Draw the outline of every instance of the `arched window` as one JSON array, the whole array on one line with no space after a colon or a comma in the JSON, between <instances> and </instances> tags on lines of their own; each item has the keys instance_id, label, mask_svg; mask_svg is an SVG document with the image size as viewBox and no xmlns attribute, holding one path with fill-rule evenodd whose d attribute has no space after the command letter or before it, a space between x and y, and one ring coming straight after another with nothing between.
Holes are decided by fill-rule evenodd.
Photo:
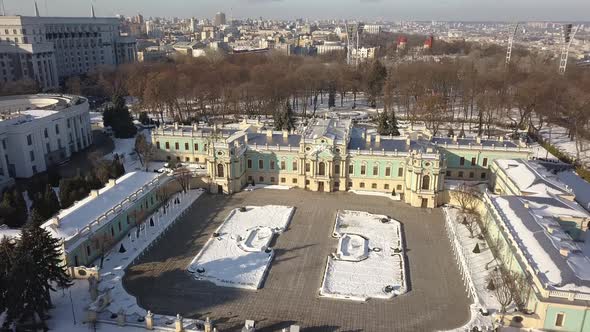
<instances>
[{"instance_id":1,"label":"arched window","mask_svg":"<svg viewBox=\"0 0 590 332\"><path fill-rule=\"evenodd\" d=\"M325 164L324 162L320 162L319 164L319 168L318 175L323 176L325 176L326 170Z\"/></svg>"},{"instance_id":2,"label":"arched window","mask_svg":"<svg viewBox=\"0 0 590 332\"><path fill-rule=\"evenodd\" d=\"M217 176L220 177L224 177L224 168L223 163L222 165L221 163L217 165Z\"/></svg>"},{"instance_id":3,"label":"arched window","mask_svg":"<svg viewBox=\"0 0 590 332\"><path fill-rule=\"evenodd\" d=\"M422 185L422 189L425 190L429 190L430 186L430 177L429 175L425 175L424 177L423 175Z\"/></svg>"}]
</instances>

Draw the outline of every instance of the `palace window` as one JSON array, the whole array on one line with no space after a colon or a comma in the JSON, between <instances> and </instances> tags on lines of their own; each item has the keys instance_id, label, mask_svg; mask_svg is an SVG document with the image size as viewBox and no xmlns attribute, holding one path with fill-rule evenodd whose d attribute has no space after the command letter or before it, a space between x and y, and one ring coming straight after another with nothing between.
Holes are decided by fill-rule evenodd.
<instances>
[{"instance_id":1,"label":"palace window","mask_svg":"<svg viewBox=\"0 0 590 332\"><path fill-rule=\"evenodd\" d=\"M391 176L391 167L386 167L385 172L385 176L387 176L387 177Z\"/></svg>"},{"instance_id":2,"label":"palace window","mask_svg":"<svg viewBox=\"0 0 590 332\"><path fill-rule=\"evenodd\" d=\"M376 183L372 183L371 188L373 189L377 189L377 184Z\"/></svg>"},{"instance_id":3,"label":"palace window","mask_svg":"<svg viewBox=\"0 0 590 332\"><path fill-rule=\"evenodd\" d=\"M469 174L469 178L474 178L474 172L470 172Z\"/></svg>"},{"instance_id":4,"label":"palace window","mask_svg":"<svg viewBox=\"0 0 590 332\"><path fill-rule=\"evenodd\" d=\"M354 172L354 167L353 165L349 165L348 168L348 173L352 175Z\"/></svg>"},{"instance_id":5,"label":"palace window","mask_svg":"<svg viewBox=\"0 0 590 332\"><path fill-rule=\"evenodd\" d=\"M270 162L270 169L273 170L275 169L275 162L276 161L272 160Z\"/></svg>"},{"instance_id":6,"label":"palace window","mask_svg":"<svg viewBox=\"0 0 590 332\"><path fill-rule=\"evenodd\" d=\"M318 175L323 176L327 175L326 174L326 167L324 162L320 162L319 165Z\"/></svg>"},{"instance_id":7,"label":"palace window","mask_svg":"<svg viewBox=\"0 0 590 332\"><path fill-rule=\"evenodd\" d=\"M250 169L252 168L252 161L253 160L249 159L247 161L247 168Z\"/></svg>"},{"instance_id":8,"label":"palace window","mask_svg":"<svg viewBox=\"0 0 590 332\"><path fill-rule=\"evenodd\" d=\"M451 177L452 174L451 171L446 171L446 175L447 177Z\"/></svg>"},{"instance_id":9,"label":"palace window","mask_svg":"<svg viewBox=\"0 0 590 332\"><path fill-rule=\"evenodd\" d=\"M198 151L198 143L195 143L194 146L194 150L197 151Z\"/></svg>"},{"instance_id":10,"label":"palace window","mask_svg":"<svg viewBox=\"0 0 590 332\"><path fill-rule=\"evenodd\" d=\"M305 163L305 172L310 172L310 163Z\"/></svg>"},{"instance_id":11,"label":"palace window","mask_svg":"<svg viewBox=\"0 0 590 332\"><path fill-rule=\"evenodd\" d=\"M280 180L281 183L286 183L286 178L282 177Z\"/></svg>"},{"instance_id":12,"label":"palace window","mask_svg":"<svg viewBox=\"0 0 590 332\"><path fill-rule=\"evenodd\" d=\"M160 142L156 142L156 145L157 149L160 149Z\"/></svg>"},{"instance_id":13,"label":"palace window","mask_svg":"<svg viewBox=\"0 0 590 332\"><path fill-rule=\"evenodd\" d=\"M285 170L286 166L286 165L285 161L281 161L280 164L280 168L281 170Z\"/></svg>"},{"instance_id":14,"label":"palace window","mask_svg":"<svg viewBox=\"0 0 590 332\"><path fill-rule=\"evenodd\" d=\"M334 166L334 171L335 175L340 175L340 166L341 165L337 164L335 165Z\"/></svg>"},{"instance_id":15,"label":"palace window","mask_svg":"<svg viewBox=\"0 0 590 332\"><path fill-rule=\"evenodd\" d=\"M360 188L365 188L365 184L366 183L362 182L359 184Z\"/></svg>"},{"instance_id":16,"label":"palace window","mask_svg":"<svg viewBox=\"0 0 590 332\"><path fill-rule=\"evenodd\" d=\"M480 176L482 180L483 179L486 179L486 175L487 176L485 172L482 172Z\"/></svg>"},{"instance_id":17,"label":"palace window","mask_svg":"<svg viewBox=\"0 0 590 332\"><path fill-rule=\"evenodd\" d=\"M429 190L430 186L430 177L429 175L425 175L423 178L422 187L423 190Z\"/></svg>"},{"instance_id":18,"label":"palace window","mask_svg":"<svg viewBox=\"0 0 590 332\"><path fill-rule=\"evenodd\" d=\"M385 190L389 190L389 184L384 184L384 188Z\"/></svg>"},{"instance_id":19,"label":"palace window","mask_svg":"<svg viewBox=\"0 0 590 332\"><path fill-rule=\"evenodd\" d=\"M463 166L465 165L465 159L466 158L462 157L460 159L460 165Z\"/></svg>"},{"instance_id":20,"label":"palace window","mask_svg":"<svg viewBox=\"0 0 590 332\"><path fill-rule=\"evenodd\" d=\"M361 175L365 175L366 173L366 167L365 165L361 165Z\"/></svg>"},{"instance_id":21,"label":"palace window","mask_svg":"<svg viewBox=\"0 0 590 332\"><path fill-rule=\"evenodd\" d=\"M293 161L292 165L293 171L297 171L298 169L298 161L296 160L294 161Z\"/></svg>"},{"instance_id":22,"label":"palace window","mask_svg":"<svg viewBox=\"0 0 590 332\"><path fill-rule=\"evenodd\" d=\"M217 176L220 177L224 177L224 168L223 163L222 165L221 163L217 165Z\"/></svg>"},{"instance_id":23,"label":"palace window","mask_svg":"<svg viewBox=\"0 0 590 332\"><path fill-rule=\"evenodd\" d=\"M189 143L185 143L185 150L187 150L188 152L189 148Z\"/></svg>"},{"instance_id":24,"label":"palace window","mask_svg":"<svg viewBox=\"0 0 590 332\"><path fill-rule=\"evenodd\" d=\"M293 184L297 184L297 178L293 178L292 181Z\"/></svg>"},{"instance_id":25,"label":"palace window","mask_svg":"<svg viewBox=\"0 0 590 332\"><path fill-rule=\"evenodd\" d=\"M558 313L556 316L555 322L555 326L558 327L562 327L564 326L565 318L565 313Z\"/></svg>"},{"instance_id":26,"label":"palace window","mask_svg":"<svg viewBox=\"0 0 590 332\"><path fill-rule=\"evenodd\" d=\"M489 166L488 165L488 158L483 158L483 163L481 164L485 167Z\"/></svg>"},{"instance_id":27,"label":"palace window","mask_svg":"<svg viewBox=\"0 0 590 332\"><path fill-rule=\"evenodd\" d=\"M264 167L264 161L262 160L258 160L258 167L259 169L263 169Z\"/></svg>"},{"instance_id":28,"label":"palace window","mask_svg":"<svg viewBox=\"0 0 590 332\"><path fill-rule=\"evenodd\" d=\"M373 169L373 176L377 176L379 173L379 168L378 166L374 166Z\"/></svg>"},{"instance_id":29,"label":"palace window","mask_svg":"<svg viewBox=\"0 0 590 332\"><path fill-rule=\"evenodd\" d=\"M398 167L398 177L403 177L404 170L402 170L404 169L400 167L399 169Z\"/></svg>"},{"instance_id":30,"label":"palace window","mask_svg":"<svg viewBox=\"0 0 590 332\"><path fill-rule=\"evenodd\" d=\"M475 157L474 156L471 160L471 164L472 166L476 165L477 162Z\"/></svg>"}]
</instances>

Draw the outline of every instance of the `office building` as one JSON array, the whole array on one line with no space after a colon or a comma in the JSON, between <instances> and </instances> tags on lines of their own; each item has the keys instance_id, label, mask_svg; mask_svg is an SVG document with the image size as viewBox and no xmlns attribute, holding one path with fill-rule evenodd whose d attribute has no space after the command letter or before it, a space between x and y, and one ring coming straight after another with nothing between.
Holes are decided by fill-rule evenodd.
<instances>
[{"instance_id":1,"label":"office building","mask_svg":"<svg viewBox=\"0 0 590 332\"><path fill-rule=\"evenodd\" d=\"M90 17L40 17L37 9L35 16L0 16L0 81L6 82L24 79L34 79L45 90L55 89L59 86L59 82L70 76L84 74L100 65L116 65L136 61L136 42L134 38L120 36L119 29L120 21L116 18L96 18L92 9Z\"/></svg>"}]
</instances>

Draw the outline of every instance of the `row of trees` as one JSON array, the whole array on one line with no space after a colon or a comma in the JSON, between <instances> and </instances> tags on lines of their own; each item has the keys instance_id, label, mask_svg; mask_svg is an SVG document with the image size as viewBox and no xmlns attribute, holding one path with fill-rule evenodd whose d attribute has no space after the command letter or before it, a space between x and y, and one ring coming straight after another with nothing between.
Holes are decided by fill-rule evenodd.
<instances>
[{"instance_id":1,"label":"row of trees","mask_svg":"<svg viewBox=\"0 0 590 332\"><path fill-rule=\"evenodd\" d=\"M2 329L12 330L13 323L17 325L17 330L36 330L43 327L43 322L47 317L48 310L52 307L51 292L59 288L69 287L71 283L61 259L61 246L59 240L54 238L37 224L30 224L22 230L21 237L17 239L9 239L5 237L0 240L0 289L0 312L7 314Z\"/></svg>"}]
</instances>

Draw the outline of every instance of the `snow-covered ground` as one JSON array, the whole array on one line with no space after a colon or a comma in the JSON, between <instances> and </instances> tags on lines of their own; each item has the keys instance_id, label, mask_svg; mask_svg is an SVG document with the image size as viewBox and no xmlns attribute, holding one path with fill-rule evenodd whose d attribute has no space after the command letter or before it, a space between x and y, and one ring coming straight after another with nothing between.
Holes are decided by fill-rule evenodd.
<instances>
[{"instance_id":1,"label":"snow-covered ground","mask_svg":"<svg viewBox=\"0 0 590 332\"><path fill-rule=\"evenodd\" d=\"M359 195L383 197L390 199L394 201L400 201L402 196L398 195L392 195L391 193L387 193L371 191L350 190L349 190L349 192Z\"/></svg>"},{"instance_id":2,"label":"snow-covered ground","mask_svg":"<svg viewBox=\"0 0 590 332\"><path fill-rule=\"evenodd\" d=\"M463 326L451 331L470 331L475 328L482 330L486 328L490 330L493 326L493 318L492 314L499 311L501 307L492 292L487 289L487 278L489 274L497 264L490 250L485 241L478 240L477 236L480 231L476 224L474 231L475 237L472 238L467 228L458 222L462 219L459 215L460 211L456 208L450 207L444 207L445 219L445 227L452 244L453 252L463 276L464 283L474 299L474 303L470 307L470 320ZM480 253L472 253L477 243L479 245ZM488 315L484 316L480 310L488 311Z\"/></svg>"},{"instance_id":3,"label":"snow-covered ground","mask_svg":"<svg viewBox=\"0 0 590 332\"><path fill-rule=\"evenodd\" d=\"M269 205L260 207L248 206L243 213L238 209L233 210L197 255L186 269L198 280L208 280L220 286L254 289L260 288L264 279L267 270L275 254L268 246L275 235L285 231L294 212L294 207Z\"/></svg>"},{"instance_id":4,"label":"snow-covered ground","mask_svg":"<svg viewBox=\"0 0 590 332\"><path fill-rule=\"evenodd\" d=\"M388 299L407 292L405 270L404 247L402 240L400 222L383 215L376 215L360 211L350 211L346 210L337 212L333 236L340 239L337 252L328 258L323 282L320 291L321 296L360 301L365 301L371 298L377 298Z\"/></svg>"},{"instance_id":5,"label":"snow-covered ground","mask_svg":"<svg viewBox=\"0 0 590 332\"><path fill-rule=\"evenodd\" d=\"M148 312L137 305L136 299L125 291L122 284L122 279L126 268L159 238L185 211L205 191L201 189L190 191L186 194L179 194L172 197L164 215L162 207L151 216L147 218L145 223L129 231L129 236L117 243L107 255L100 273L100 281L98 285L100 292L109 292L111 301L104 311L98 315L98 331L144 331L145 323L138 321L139 317L144 317ZM88 281L79 279L75 281L73 286L65 291L58 291L51 294L56 308L49 313L52 317L48 322L50 329L56 331L82 331L88 329L88 324L83 324L87 317L86 311L91 303ZM116 319L111 318L111 314L116 314L125 312L127 324L137 327L118 327L110 324L116 324ZM166 328L175 317L154 315L154 324ZM190 330L196 330L196 324L202 324L200 321L184 319L184 325ZM125 248L124 252L120 252L121 245ZM100 260L97 260L96 265L100 265ZM175 204L177 198L179 199L179 203Z\"/></svg>"},{"instance_id":6,"label":"snow-covered ground","mask_svg":"<svg viewBox=\"0 0 590 332\"><path fill-rule=\"evenodd\" d=\"M567 133L567 129L559 126L553 125L548 125L540 130L540 135L550 144L556 147L560 151L568 155L574 159L576 159L577 155L576 140L572 140L568 137ZM582 138L581 145L580 158L581 162L587 165L590 161L590 150L588 142Z\"/></svg>"},{"instance_id":7,"label":"snow-covered ground","mask_svg":"<svg viewBox=\"0 0 590 332\"><path fill-rule=\"evenodd\" d=\"M293 187L282 185L269 185L261 184L257 184L253 186L251 185L249 185L243 190L248 191L254 191L260 189L264 189L283 190L288 190L292 188Z\"/></svg>"}]
</instances>

